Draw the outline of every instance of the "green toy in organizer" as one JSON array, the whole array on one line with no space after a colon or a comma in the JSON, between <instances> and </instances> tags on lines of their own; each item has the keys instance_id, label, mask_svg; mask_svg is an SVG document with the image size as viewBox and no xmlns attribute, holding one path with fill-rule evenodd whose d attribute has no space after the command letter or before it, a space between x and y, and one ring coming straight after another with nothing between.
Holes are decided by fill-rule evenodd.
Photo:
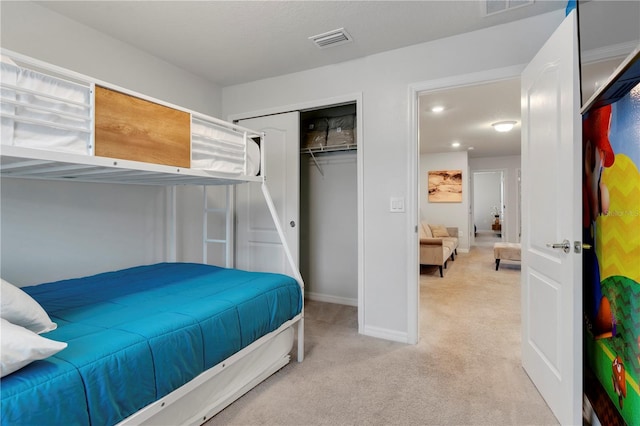
<instances>
[{"instance_id":1,"label":"green toy in organizer","mask_svg":"<svg viewBox=\"0 0 640 426\"><path fill-rule=\"evenodd\" d=\"M632 425L640 425L640 394L638 386L640 375L640 349L638 345L638 332L640 328L640 284L624 277L607 277L602 283L603 294L607 296L611 302L611 310L615 313L616 323L615 336L596 339L589 332L585 339L585 349L587 363L603 386L609 397L615 404L617 409L627 424Z\"/></svg>"}]
</instances>

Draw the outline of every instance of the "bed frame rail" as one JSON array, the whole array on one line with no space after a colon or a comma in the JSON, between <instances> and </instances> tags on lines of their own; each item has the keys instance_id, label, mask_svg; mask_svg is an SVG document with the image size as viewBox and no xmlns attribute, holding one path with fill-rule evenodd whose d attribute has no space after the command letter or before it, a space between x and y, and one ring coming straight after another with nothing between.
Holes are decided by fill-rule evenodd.
<instances>
[{"instance_id":1,"label":"bed frame rail","mask_svg":"<svg viewBox=\"0 0 640 426\"><path fill-rule=\"evenodd\" d=\"M234 184L240 181L251 181L249 147L261 134L250 129L175 105L1 48L3 58L1 83L2 150L3 157L5 148L26 148L20 152L14 151L16 156L30 157L32 151L42 150L48 153L70 154L69 163L96 165L91 158L106 158L117 161L120 168L127 166L135 170L139 168L133 163L121 161L137 161L144 164L167 164L169 169L153 169L166 175L157 182L155 172L152 180L143 178L139 181L124 179L124 183L165 184L173 173L176 184L197 184L183 176L192 172L196 174L203 184L214 184L213 179L235 178L222 183ZM145 124L143 111L160 109L170 116L179 115L186 118L179 120L181 127L165 125L157 126L157 120ZM93 173L82 181L121 183L122 173ZM157 145L166 143L176 152L186 152L186 158L174 163L174 157L158 158ZM99 89L111 93L119 103L111 110L103 95L98 109L95 98ZM37 172L30 176L24 170L20 173L13 173L11 177L26 177L49 178L47 174L38 176ZM86 173L75 175L62 174L64 179L78 179ZM174 143L175 132L185 133L185 137ZM225 166L220 166L213 158L225 159ZM96 147L109 157L95 155ZM129 115L119 115L119 111L130 111Z\"/></svg>"}]
</instances>

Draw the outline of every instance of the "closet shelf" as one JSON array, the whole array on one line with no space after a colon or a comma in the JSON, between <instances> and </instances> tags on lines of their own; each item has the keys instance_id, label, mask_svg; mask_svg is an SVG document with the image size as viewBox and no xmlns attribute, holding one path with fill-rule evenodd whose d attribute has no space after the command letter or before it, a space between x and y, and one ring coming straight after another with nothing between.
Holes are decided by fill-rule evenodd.
<instances>
[{"instance_id":1,"label":"closet shelf","mask_svg":"<svg viewBox=\"0 0 640 426\"><path fill-rule=\"evenodd\" d=\"M304 154L313 155L313 154L334 152L345 151L350 151L357 150L357 144L349 144L329 146L309 147L301 148L300 154Z\"/></svg>"}]
</instances>

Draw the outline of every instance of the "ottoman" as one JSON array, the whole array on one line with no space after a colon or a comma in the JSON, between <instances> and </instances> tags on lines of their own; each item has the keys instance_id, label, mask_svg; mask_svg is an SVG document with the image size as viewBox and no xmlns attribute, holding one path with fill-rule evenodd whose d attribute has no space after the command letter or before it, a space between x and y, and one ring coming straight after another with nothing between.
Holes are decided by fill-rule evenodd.
<instances>
[{"instance_id":1,"label":"ottoman","mask_svg":"<svg viewBox=\"0 0 640 426\"><path fill-rule=\"evenodd\" d=\"M521 260L521 243L513 243L499 242L494 244L494 256L495 258L496 272L499 268L500 260L502 259L506 260L519 261Z\"/></svg>"}]
</instances>

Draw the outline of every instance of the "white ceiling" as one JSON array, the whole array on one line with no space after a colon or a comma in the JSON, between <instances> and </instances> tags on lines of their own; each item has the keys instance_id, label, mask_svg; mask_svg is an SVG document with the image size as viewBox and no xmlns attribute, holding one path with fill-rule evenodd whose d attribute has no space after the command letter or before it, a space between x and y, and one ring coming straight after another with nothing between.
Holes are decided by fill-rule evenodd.
<instances>
[{"instance_id":1,"label":"white ceiling","mask_svg":"<svg viewBox=\"0 0 640 426\"><path fill-rule=\"evenodd\" d=\"M425 93L420 96L419 106L420 118L420 137L421 153L433 153L457 151L468 151L469 157L484 157L520 155L520 79L514 79ZM518 122L513 130L505 133L497 133L490 124L506 120ZM432 113L431 108L437 105L445 107L441 113ZM461 145L455 148L450 145L455 141Z\"/></svg>"},{"instance_id":2,"label":"white ceiling","mask_svg":"<svg viewBox=\"0 0 640 426\"><path fill-rule=\"evenodd\" d=\"M565 8L566 0L546 0L542 1L510 0L514 4L526 4L521 7L486 16L485 1L286 1L39 1L38 4L138 48L223 87L338 63L390 50L471 31ZM519 79L424 94L421 100L421 152L451 152L451 141L458 140L462 146L456 150L469 150L469 157L520 155L520 120ZM353 42L325 49L318 49L308 37L343 27L353 38ZM517 120L517 127L509 134L499 134L490 127L491 122L508 119ZM437 117L422 108L440 102L447 109ZM506 2L493 0L495 5Z\"/></svg>"},{"instance_id":3,"label":"white ceiling","mask_svg":"<svg viewBox=\"0 0 640 426\"><path fill-rule=\"evenodd\" d=\"M38 4L147 52L222 86L237 84L328 65L491 26L566 7L566 1L546 0L485 17L485 2L476 0L468 1L277 1L37 1ZM353 42L327 49L319 49L307 38L339 28L345 28L353 38ZM522 0L510 0L515 4L528 3Z\"/></svg>"}]
</instances>

